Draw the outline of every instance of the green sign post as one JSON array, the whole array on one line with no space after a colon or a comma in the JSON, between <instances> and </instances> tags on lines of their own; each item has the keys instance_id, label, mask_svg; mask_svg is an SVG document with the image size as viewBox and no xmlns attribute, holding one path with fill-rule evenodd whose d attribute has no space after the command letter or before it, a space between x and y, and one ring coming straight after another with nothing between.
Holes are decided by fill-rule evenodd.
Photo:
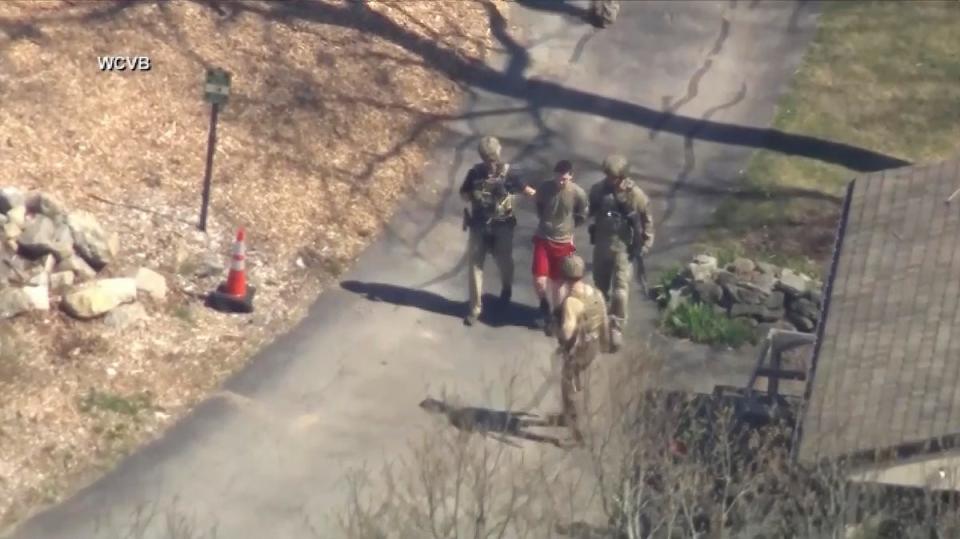
<instances>
[{"instance_id":1,"label":"green sign post","mask_svg":"<svg viewBox=\"0 0 960 539\"><path fill-rule=\"evenodd\" d=\"M231 74L224 70L217 68L207 70L204 91L204 99L211 104L211 114L205 172L203 184L202 202L199 225L201 231L206 232L206 228L211 186L213 162L216 140L216 131L219 112L220 107L226 104L229 96L231 81Z\"/></svg>"}]
</instances>

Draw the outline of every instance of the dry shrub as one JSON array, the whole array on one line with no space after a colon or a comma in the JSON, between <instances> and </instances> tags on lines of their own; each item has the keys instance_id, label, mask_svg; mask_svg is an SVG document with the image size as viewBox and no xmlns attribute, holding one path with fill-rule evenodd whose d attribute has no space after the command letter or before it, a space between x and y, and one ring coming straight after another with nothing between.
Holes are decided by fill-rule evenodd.
<instances>
[{"instance_id":1,"label":"dry shrub","mask_svg":"<svg viewBox=\"0 0 960 539\"><path fill-rule=\"evenodd\" d=\"M656 390L658 368L648 351L638 357L605 360L594 367L584 408L588 434L586 446L566 452L541 445L519 449L492 445L490 440L442 431L427 432L410 454L387 466L386 486L361 471L352 472L352 502L343 509L341 521L346 536L355 539L490 537L613 539L713 537L745 538L896 537L952 537L957 528L957 500L928 491L886 488L873 484L848 482L848 466L838 462L806 467L793 461L790 454L794 418L788 409L768 423L750 425L741 419L742 401Z\"/></svg>"}]
</instances>

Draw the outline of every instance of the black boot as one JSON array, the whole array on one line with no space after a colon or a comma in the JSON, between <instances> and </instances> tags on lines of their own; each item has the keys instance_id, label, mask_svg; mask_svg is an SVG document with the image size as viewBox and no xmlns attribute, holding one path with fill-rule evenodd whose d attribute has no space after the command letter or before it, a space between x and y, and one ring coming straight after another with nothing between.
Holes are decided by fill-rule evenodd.
<instances>
[{"instance_id":1,"label":"black boot","mask_svg":"<svg viewBox=\"0 0 960 539\"><path fill-rule=\"evenodd\" d=\"M502 287L500 295L500 301L503 305L507 305L510 303L512 296L512 286L506 285Z\"/></svg>"},{"instance_id":2,"label":"black boot","mask_svg":"<svg viewBox=\"0 0 960 539\"><path fill-rule=\"evenodd\" d=\"M553 336L553 317L548 303L546 299L541 299L539 308L542 318L542 328L546 336L551 337Z\"/></svg>"}]
</instances>

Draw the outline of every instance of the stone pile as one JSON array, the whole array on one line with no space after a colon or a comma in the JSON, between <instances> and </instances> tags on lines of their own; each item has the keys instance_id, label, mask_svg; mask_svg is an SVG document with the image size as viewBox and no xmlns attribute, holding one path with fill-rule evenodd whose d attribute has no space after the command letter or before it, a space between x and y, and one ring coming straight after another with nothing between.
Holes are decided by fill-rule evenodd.
<instances>
[{"instance_id":1,"label":"stone pile","mask_svg":"<svg viewBox=\"0 0 960 539\"><path fill-rule=\"evenodd\" d=\"M744 320L764 333L767 328L777 328L813 332L818 323L822 298L822 283L793 270L745 258L739 258L725 267L718 267L717 259L708 255L698 255L668 285L668 289L657 291L668 309L673 309L683 303L698 303L710 305L719 313Z\"/></svg>"},{"instance_id":2,"label":"stone pile","mask_svg":"<svg viewBox=\"0 0 960 539\"><path fill-rule=\"evenodd\" d=\"M58 299L63 310L75 318L88 319L99 317L122 305L136 301L139 290L157 299L166 295L166 281L162 276L146 268L141 268L128 277L99 278L103 269L115 262L119 247L117 234L106 232L92 214L82 211L68 211L58 199L45 193L28 193L9 187L0 189L0 319L7 319L27 312L49 310Z\"/></svg>"}]
</instances>

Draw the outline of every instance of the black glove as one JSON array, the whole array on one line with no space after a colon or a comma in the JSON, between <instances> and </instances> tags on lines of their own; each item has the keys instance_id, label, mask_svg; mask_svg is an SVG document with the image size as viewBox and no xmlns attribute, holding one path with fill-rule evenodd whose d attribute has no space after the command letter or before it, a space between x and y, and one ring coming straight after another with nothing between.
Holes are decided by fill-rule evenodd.
<instances>
[{"instance_id":1,"label":"black glove","mask_svg":"<svg viewBox=\"0 0 960 539\"><path fill-rule=\"evenodd\" d=\"M513 177L507 177L503 183L505 189L507 193L514 194L520 193L524 190L525 186L520 181Z\"/></svg>"}]
</instances>

